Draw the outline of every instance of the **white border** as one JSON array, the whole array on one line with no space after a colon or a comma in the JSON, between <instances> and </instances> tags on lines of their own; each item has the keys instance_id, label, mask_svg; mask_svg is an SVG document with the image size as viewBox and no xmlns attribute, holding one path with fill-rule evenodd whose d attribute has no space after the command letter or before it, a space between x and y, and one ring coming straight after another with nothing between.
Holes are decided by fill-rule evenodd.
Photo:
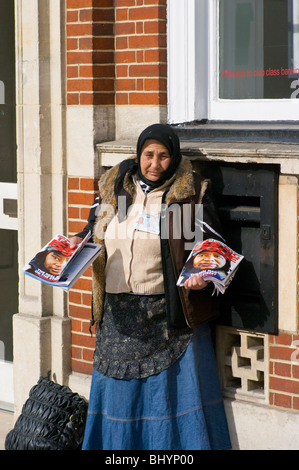
<instances>
[{"instance_id":1,"label":"white border","mask_svg":"<svg viewBox=\"0 0 299 470\"><path fill-rule=\"evenodd\" d=\"M219 59L218 36L218 0L169 0L167 7L168 29L168 123L179 123L205 119L225 121L299 121L299 81L295 80L289 95L293 94L293 98L276 100L222 100L218 98L218 69Z\"/></svg>"}]
</instances>

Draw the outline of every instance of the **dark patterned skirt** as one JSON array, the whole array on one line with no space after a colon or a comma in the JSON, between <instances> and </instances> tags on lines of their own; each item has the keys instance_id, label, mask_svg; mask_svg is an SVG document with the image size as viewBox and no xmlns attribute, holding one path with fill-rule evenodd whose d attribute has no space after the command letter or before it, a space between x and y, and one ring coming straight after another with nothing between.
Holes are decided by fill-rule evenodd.
<instances>
[{"instance_id":1,"label":"dark patterned skirt","mask_svg":"<svg viewBox=\"0 0 299 470\"><path fill-rule=\"evenodd\" d=\"M163 294L159 295L111 294L106 294L105 300L103 321L97 330L96 341L96 348L94 356L94 369L106 376L121 379L143 378L159 373L169 367L184 353L192 338L192 330L188 328L182 329L167 328L165 296Z\"/></svg>"}]
</instances>

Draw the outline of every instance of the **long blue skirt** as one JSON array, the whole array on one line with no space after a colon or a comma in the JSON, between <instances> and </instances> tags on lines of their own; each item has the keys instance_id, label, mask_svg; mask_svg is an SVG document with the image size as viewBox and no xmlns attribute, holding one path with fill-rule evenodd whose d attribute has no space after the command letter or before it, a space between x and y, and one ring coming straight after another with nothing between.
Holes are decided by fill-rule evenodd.
<instances>
[{"instance_id":1,"label":"long blue skirt","mask_svg":"<svg viewBox=\"0 0 299 470\"><path fill-rule=\"evenodd\" d=\"M93 372L88 414L82 450L222 450L231 448L226 418L219 384L215 357L208 325L204 325L196 330L192 341L183 355L172 366L158 374L141 379L120 380L106 377L95 370Z\"/></svg>"}]
</instances>

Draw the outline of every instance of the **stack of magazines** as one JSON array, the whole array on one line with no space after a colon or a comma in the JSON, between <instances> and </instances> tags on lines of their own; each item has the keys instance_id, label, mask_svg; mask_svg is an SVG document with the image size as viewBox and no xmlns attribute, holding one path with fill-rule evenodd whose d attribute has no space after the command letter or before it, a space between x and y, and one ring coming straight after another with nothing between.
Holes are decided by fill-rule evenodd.
<instances>
[{"instance_id":1,"label":"stack of magazines","mask_svg":"<svg viewBox=\"0 0 299 470\"><path fill-rule=\"evenodd\" d=\"M206 281L213 282L214 286L213 294L219 292L223 294L231 282L236 273L240 263L244 257L243 255L237 253L225 244L219 241L213 239L209 239L196 243L187 259L177 282L177 286L183 286L186 280L197 273Z\"/></svg>"},{"instance_id":2,"label":"stack of magazines","mask_svg":"<svg viewBox=\"0 0 299 470\"><path fill-rule=\"evenodd\" d=\"M23 269L26 275L45 283L53 286L60 287L65 290L68 291L92 263L98 255L101 249L101 245L87 242L91 235L90 232L76 248L70 248L70 240L66 237L62 235L57 235L38 252L34 257Z\"/></svg>"}]
</instances>

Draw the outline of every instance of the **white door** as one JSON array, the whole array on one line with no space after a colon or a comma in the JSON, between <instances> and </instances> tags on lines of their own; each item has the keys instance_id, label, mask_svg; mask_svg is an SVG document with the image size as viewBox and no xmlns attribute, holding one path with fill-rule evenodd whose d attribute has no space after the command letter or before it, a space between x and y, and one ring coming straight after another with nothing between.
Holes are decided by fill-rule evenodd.
<instances>
[{"instance_id":1,"label":"white door","mask_svg":"<svg viewBox=\"0 0 299 470\"><path fill-rule=\"evenodd\" d=\"M0 0L0 9L1 13L0 20L0 409L12 409L14 401L13 390L13 348L12 317L18 310L18 241L17 196L16 147L15 128L16 124L15 89L15 65L14 42L15 31L14 24L14 3L10 0Z\"/></svg>"}]
</instances>

